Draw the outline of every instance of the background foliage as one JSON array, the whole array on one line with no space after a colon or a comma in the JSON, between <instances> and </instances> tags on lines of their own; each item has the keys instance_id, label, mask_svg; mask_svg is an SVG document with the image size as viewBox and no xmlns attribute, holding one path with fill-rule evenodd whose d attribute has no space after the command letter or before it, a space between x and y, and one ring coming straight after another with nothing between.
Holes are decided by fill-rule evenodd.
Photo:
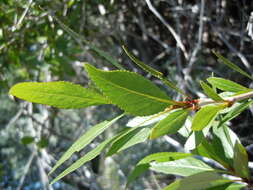
<instances>
[{"instance_id":1,"label":"background foliage","mask_svg":"<svg viewBox=\"0 0 253 190\"><path fill-rule=\"evenodd\" d=\"M84 86L88 83L87 74L84 70L83 63L88 62L100 68L114 69L115 68L96 47L112 55L126 68L140 73L160 85L159 81L135 67L131 61L123 52L121 45L124 45L144 62L160 71L171 80L177 82L180 87L194 96L202 96L198 81L210 76L212 72L217 76L231 79L247 86L251 86L250 80L236 74L231 70L227 71L224 65L218 63L210 51L214 50L221 53L245 70L252 74L252 40L247 36L246 27L253 2L249 0L235 1L222 0L208 1L143 1L105 1L101 0L91 1L80 1L76 0L60 1L4 0L0 4L0 60L1 104L0 109L1 115L0 164L0 187L4 189L49 189L47 174L53 164L79 136L91 126L106 119L111 119L120 112L116 107L102 106L78 110L60 110L39 105L34 105L19 101L19 105L7 96L10 86L20 81L47 81L64 80L74 82ZM145 144L141 144L114 157L105 159L100 156L88 165L63 179L61 183L55 184L54 189L122 189L130 169L144 156L152 152L182 149L180 136L174 135ZM248 152L251 156L252 142L250 123L252 118L252 111L246 111L231 123L231 127L241 138L242 144L246 146ZM145 174L147 178L140 179L133 189L156 189L175 177L165 176L152 172ZM104 135L109 138L113 130L118 130L116 126ZM71 33L62 23L75 31L78 35ZM175 93L167 91L175 99L179 98ZM92 144L88 149L94 148Z\"/></svg>"}]
</instances>

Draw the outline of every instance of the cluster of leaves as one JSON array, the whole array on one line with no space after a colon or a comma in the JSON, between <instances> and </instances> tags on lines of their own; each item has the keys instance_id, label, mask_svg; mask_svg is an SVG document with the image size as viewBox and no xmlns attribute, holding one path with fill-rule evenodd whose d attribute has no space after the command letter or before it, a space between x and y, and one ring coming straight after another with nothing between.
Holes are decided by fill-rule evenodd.
<instances>
[{"instance_id":1,"label":"cluster of leaves","mask_svg":"<svg viewBox=\"0 0 253 190\"><path fill-rule=\"evenodd\" d=\"M205 93L211 99L190 99L188 95L166 78L163 74L144 64L124 48L129 57L139 66L149 73L163 81L167 85L188 98L183 101L174 101L164 92L150 81L138 74L124 70L104 71L96 68L89 64L85 64L85 69L93 83L87 88L64 81L40 83L36 82L25 82L14 85L10 90L10 94L21 99L36 103L44 104L60 108L70 109L84 108L90 106L106 104L113 104L124 110L123 114L109 121L101 122L93 127L79 138L63 155L54 166L50 173L52 173L75 153L83 149L97 137L122 117L127 114L136 116L117 134L107 139L75 162L56 177L51 183L54 183L105 151L107 156L111 156L132 146L150 139L155 139L170 134L178 133L186 139L185 147L191 153L169 152L161 152L149 155L140 161L128 177L127 187L139 176L149 169L158 172L177 175L186 177L170 184L163 190L183 190L187 186L187 190L206 189L220 189L235 190L247 186L251 186L251 180L248 165L247 152L236 135L228 128L227 123L246 109L253 103L250 99L253 95L253 90L226 79L215 77L207 78L208 84L202 81L200 83ZM231 68L252 79L252 77L220 55L216 53L219 59ZM206 158L216 165L209 165L200 158ZM217 89L224 92L217 94ZM235 176L236 180L230 176Z\"/></svg>"}]
</instances>

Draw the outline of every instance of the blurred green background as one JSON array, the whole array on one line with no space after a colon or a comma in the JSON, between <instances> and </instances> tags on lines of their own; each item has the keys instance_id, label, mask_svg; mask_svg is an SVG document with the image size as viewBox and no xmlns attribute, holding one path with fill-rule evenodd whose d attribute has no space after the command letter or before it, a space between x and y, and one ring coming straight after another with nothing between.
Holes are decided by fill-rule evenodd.
<instances>
[{"instance_id":1,"label":"blurred green background","mask_svg":"<svg viewBox=\"0 0 253 190\"><path fill-rule=\"evenodd\" d=\"M115 0L1 0L0 6L0 153L0 189L7 190L116 190L123 189L128 173L141 158L149 153L161 151L179 151L182 145L182 140L178 135L152 141L139 145L110 158L106 158L102 155L52 186L47 186L50 179L47 175L53 165L74 141L91 126L103 120L112 118L120 113L120 109L108 105L76 110L61 110L45 106L32 104L9 97L8 92L11 86L19 82L28 81L47 81L66 80L86 86L89 82L83 67L84 62L88 62L100 68L109 69L118 69L111 63L112 59L104 58L103 51L111 55L116 62L126 69L139 73L161 86L161 82L150 76L133 64L120 47L124 45L144 62L160 71L194 97L203 97L198 81L203 80L212 74L230 79L247 86L253 86L248 79L235 73L218 62L211 51L219 52L248 72L252 74L253 50L252 40L247 34L246 28L253 5L253 0L200 0L141 0L137 1ZM252 113L250 109L231 122L231 127L241 138L242 142L246 147L252 161L253 157L252 146ZM144 177L140 179L130 188L134 190L151 189L158 189L176 177L162 175L148 171ZM109 130L88 148L92 149L99 141L106 138L118 130L123 128L130 116ZM176 99L181 99L178 95L165 88L169 95ZM71 161L76 160L83 152L72 157Z\"/></svg>"}]
</instances>

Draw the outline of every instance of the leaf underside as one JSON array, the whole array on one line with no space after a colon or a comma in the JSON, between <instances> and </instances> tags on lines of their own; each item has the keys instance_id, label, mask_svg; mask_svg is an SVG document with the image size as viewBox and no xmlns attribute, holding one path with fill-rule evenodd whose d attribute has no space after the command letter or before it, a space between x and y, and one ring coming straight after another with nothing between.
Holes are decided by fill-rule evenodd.
<instances>
[{"instance_id":1,"label":"leaf underside","mask_svg":"<svg viewBox=\"0 0 253 190\"><path fill-rule=\"evenodd\" d=\"M147 156L140 161L138 163L135 167L134 170L132 170L127 180L127 186L131 183L138 177L142 174L149 169L150 165L151 162L154 161L158 163L172 161L187 157L192 156L190 153L172 152L158 152L160 153L155 153Z\"/></svg>"},{"instance_id":2,"label":"leaf underside","mask_svg":"<svg viewBox=\"0 0 253 190\"><path fill-rule=\"evenodd\" d=\"M124 115L121 115L115 118L110 121L105 121L98 124L94 126L80 137L77 141L75 141L72 145L63 155L57 162L50 172L49 175L55 171L59 166L67 160L76 152L77 152L81 150L85 147L93 140L103 132L120 118Z\"/></svg>"}]
</instances>

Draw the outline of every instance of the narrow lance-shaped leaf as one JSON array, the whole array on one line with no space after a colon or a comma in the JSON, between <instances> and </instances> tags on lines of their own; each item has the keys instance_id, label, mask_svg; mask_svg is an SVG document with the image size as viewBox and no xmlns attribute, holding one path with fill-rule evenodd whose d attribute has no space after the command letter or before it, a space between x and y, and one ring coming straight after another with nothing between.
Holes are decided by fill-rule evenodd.
<instances>
[{"instance_id":1,"label":"narrow lance-shaped leaf","mask_svg":"<svg viewBox=\"0 0 253 190\"><path fill-rule=\"evenodd\" d=\"M249 173L248 160L248 156L246 151L242 144L241 144L237 141L234 148L235 149L234 158L234 165L235 173L239 176L243 178L249 179L250 175Z\"/></svg>"},{"instance_id":2,"label":"narrow lance-shaped leaf","mask_svg":"<svg viewBox=\"0 0 253 190\"><path fill-rule=\"evenodd\" d=\"M186 141L184 145L184 147L185 149L190 151L196 148L202 141L205 137L204 130L205 130L208 129L207 131L209 132L209 128L203 128L205 129L200 131L191 131L191 132Z\"/></svg>"},{"instance_id":3,"label":"narrow lance-shaped leaf","mask_svg":"<svg viewBox=\"0 0 253 190\"><path fill-rule=\"evenodd\" d=\"M236 106L223 117L220 125L224 124L226 122L231 120L236 117L245 110L252 104L253 104L253 99L252 101L244 102Z\"/></svg>"},{"instance_id":4,"label":"narrow lance-shaped leaf","mask_svg":"<svg viewBox=\"0 0 253 190\"><path fill-rule=\"evenodd\" d=\"M205 190L242 190L242 188L247 186L247 184L235 183L233 183L233 181L228 182L226 179L226 181L222 180L219 182L218 183L218 184L213 186L213 187L208 188Z\"/></svg>"},{"instance_id":5,"label":"narrow lance-shaped leaf","mask_svg":"<svg viewBox=\"0 0 253 190\"><path fill-rule=\"evenodd\" d=\"M158 163L172 161L188 157L193 155L189 153L171 152L161 152L159 153L155 153L147 156L140 161L138 163L128 177L127 182L127 186L131 183L138 177L150 168L150 162L154 161Z\"/></svg>"},{"instance_id":6,"label":"narrow lance-shaped leaf","mask_svg":"<svg viewBox=\"0 0 253 190\"><path fill-rule=\"evenodd\" d=\"M157 113L163 110L170 105L182 105L182 103L170 100L168 96L156 86L148 80L141 76L135 73L126 71L118 71L120 70L112 71L105 71L97 69L90 65L86 64L85 68L88 73L90 77L95 83L111 101L114 104L118 106L122 109L128 113L135 115L141 116L150 115Z\"/></svg>"},{"instance_id":7,"label":"narrow lance-shaped leaf","mask_svg":"<svg viewBox=\"0 0 253 190\"><path fill-rule=\"evenodd\" d=\"M228 179L225 179L221 176L214 172L203 172L201 173L195 174L180 180L177 180L166 187L162 190L203 190L205 189L206 190L209 188L218 187L223 184L229 184L233 183L233 181ZM226 189L221 189L224 190Z\"/></svg>"},{"instance_id":8,"label":"narrow lance-shaped leaf","mask_svg":"<svg viewBox=\"0 0 253 190\"><path fill-rule=\"evenodd\" d=\"M210 158L216 161L226 168L231 168L231 164L230 160L225 157L220 151L216 151L221 147L214 147L216 146L214 142L213 144L213 141L209 143L205 137L200 144L199 144L197 148L191 152L197 155L201 155L199 156Z\"/></svg>"},{"instance_id":9,"label":"narrow lance-shaped leaf","mask_svg":"<svg viewBox=\"0 0 253 190\"><path fill-rule=\"evenodd\" d=\"M160 112L156 114L148 116L138 116L128 121L128 124L127 122L126 126L131 127L138 127L150 125L159 121L165 118L169 113L169 111L165 111L167 110Z\"/></svg>"},{"instance_id":10,"label":"narrow lance-shaped leaf","mask_svg":"<svg viewBox=\"0 0 253 190\"><path fill-rule=\"evenodd\" d=\"M124 115L121 115L117 117L110 121L105 121L101 123L94 126L78 139L63 155L57 162L50 172L49 174L53 173L59 166L72 156L72 154L81 150L85 147L93 140L103 132L120 118Z\"/></svg>"},{"instance_id":11,"label":"narrow lance-shaped leaf","mask_svg":"<svg viewBox=\"0 0 253 190\"><path fill-rule=\"evenodd\" d=\"M19 83L15 85L10 89L9 93L14 96L21 99L35 103L44 104L60 108L66 108L64 109L73 108L82 108L94 105L106 104L109 102L102 95L78 85L67 82L60 81L58 82L27 82Z\"/></svg>"},{"instance_id":12,"label":"narrow lance-shaped leaf","mask_svg":"<svg viewBox=\"0 0 253 190\"><path fill-rule=\"evenodd\" d=\"M160 163L154 162L150 163L150 169L155 171L157 172L161 172L167 174L171 174L183 176L188 176L199 173L207 171L214 171L216 170L206 164L202 161L192 157L187 157L177 160L168 162L164 162Z\"/></svg>"},{"instance_id":13,"label":"narrow lance-shaped leaf","mask_svg":"<svg viewBox=\"0 0 253 190\"><path fill-rule=\"evenodd\" d=\"M167 85L171 88L175 90L179 93L183 94L185 96L189 96L175 85L175 84L164 77L163 73L162 73L147 65L143 62L138 59L132 54L129 52L125 46L122 46L124 51L125 51L129 58L140 67L147 72L160 79Z\"/></svg>"},{"instance_id":14,"label":"narrow lance-shaped leaf","mask_svg":"<svg viewBox=\"0 0 253 190\"><path fill-rule=\"evenodd\" d=\"M223 100L209 85L202 81L200 81L200 84L206 95L208 96L212 99L216 101L223 101Z\"/></svg>"},{"instance_id":15,"label":"narrow lance-shaped leaf","mask_svg":"<svg viewBox=\"0 0 253 190\"><path fill-rule=\"evenodd\" d=\"M229 67L234 70L247 77L251 79L252 81L253 79L253 77L249 75L249 74L244 71L239 67L227 59L217 52L214 52L213 50L213 52L219 59L220 60Z\"/></svg>"},{"instance_id":16,"label":"narrow lance-shaped leaf","mask_svg":"<svg viewBox=\"0 0 253 190\"><path fill-rule=\"evenodd\" d=\"M121 132L114 136L104 141L95 148L86 154L81 158L76 161L70 166L58 175L50 184L52 184L59 180L65 176L79 168L83 165L89 161L93 159L97 156L112 143L123 135L129 132L132 129L125 129L121 131Z\"/></svg>"},{"instance_id":17,"label":"narrow lance-shaped leaf","mask_svg":"<svg viewBox=\"0 0 253 190\"><path fill-rule=\"evenodd\" d=\"M132 54L131 54L125 46L122 46L123 49L130 59L136 64L140 67L147 72L160 79L163 77L163 73L160 72L147 65L143 62L138 59Z\"/></svg>"},{"instance_id":18,"label":"narrow lance-shaped leaf","mask_svg":"<svg viewBox=\"0 0 253 190\"><path fill-rule=\"evenodd\" d=\"M192 130L198 131L201 130L207 126L213 121L219 112L220 111L225 108L225 105L223 104L219 104L221 105L210 105L202 107L195 115L193 119L192 126Z\"/></svg>"},{"instance_id":19,"label":"narrow lance-shaped leaf","mask_svg":"<svg viewBox=\"0 0 253 190\"><path fill-rule=\"evenodd\" d=\"M188 115L189 115L189 110L185 109L180 109L182 110L177 110L171 113L164 119L157 123L152 129L151 136L150 134L150 139L154 139L167 134L172 134L177 132L184 124Z\"/></svg>"},{"instance_id":20,"label":"narrow lance-shaped leaf","mask_svg":"<svg viewBox=\"0 0 253 190\"><path fill-rule=\"evenodd\" d=\"M84 156L76 161L70 166L57 176L50 184L53 184L65 176L79 168L87 162L93 159L101 153L108 145L111 141L113 139L107 139L107 140L98 145L98 146L91 151L89 152Z\"/></svg>"},{"instance_id":21,"label":"narrow lance-shaped leaf","mask_svg":"<svg viewBox=\"0 0 253 190\"><path fill-rule=\"evenodd\" d=\"M234 155L234 147L237 141L239 141L238 137L236 135L230 128L225 125L220 126L220 125L213 127L214 139L214 141L218 142L219 141L222 146L223 151L227 158L229 159L233 159ZM217 147L213 146L215 148L219 148ZM222 147L218 147L220 148Z\"/></svg>"},{"instance_id":22,"label":"narrow lance-shaped leaf","mask_svg":"<svg viewBox=\"0 0 253 190\"><path fill-rule=\"evenodd\" d=\"M209 77L207 80L208 82L217 88L224 91L234 92L238 92L242 91L249 90L249 89L241 85L230 80L225 79L217 77Z\"/></svg>"},{"instance_id":23,"label":"narrow lance-shaped leaf","mask_svg":"<svg viewBox=\"0 0 253 190\"><path fill-rule=\"evenodd\" d=\"M146 141L150 133L150 129L148 128L141 128L139 127L135 129L130 131L123 136L116 140L112 145L107 154L107 156L110 156L121 151L133 146L139 143Z\"/></svg>"}]
</instances>

